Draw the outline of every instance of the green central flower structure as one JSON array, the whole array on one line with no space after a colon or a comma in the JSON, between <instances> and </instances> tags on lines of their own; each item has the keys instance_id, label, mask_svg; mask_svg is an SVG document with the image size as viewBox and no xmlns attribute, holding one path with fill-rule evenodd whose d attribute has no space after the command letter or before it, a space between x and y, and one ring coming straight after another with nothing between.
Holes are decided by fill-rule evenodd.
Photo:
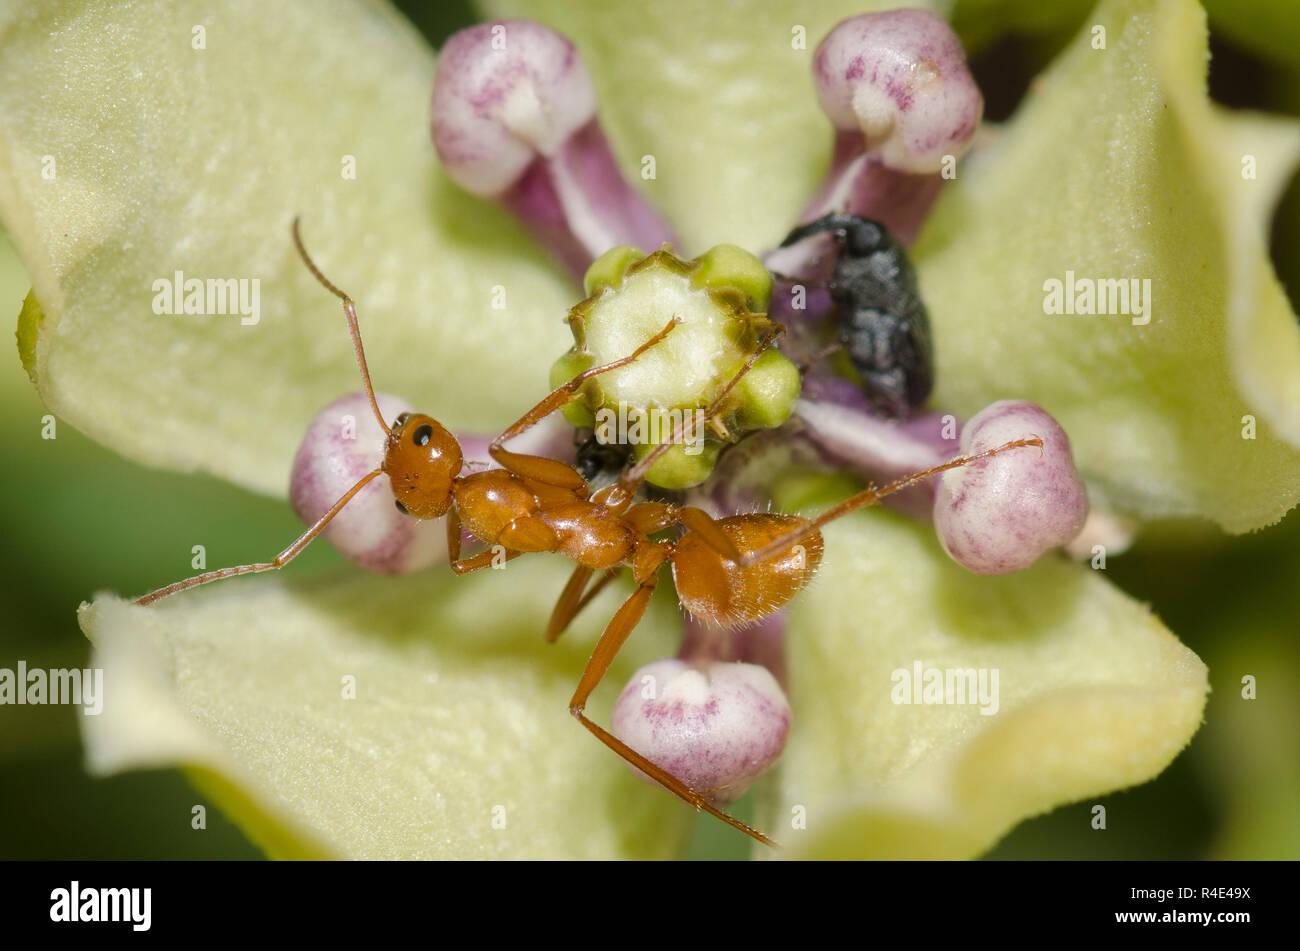
<instances>
[{"instance_id":1,"label":"green central flower structure","mask_svg":"<svg viewBox=\"0 0 1300 951\"><path fill-rule=\"evenodd\" d=\"M771 295L771 277L757 258L734 245L720 245L687 262L664 248L648 256L629 246L611 249L590 265L583 283L589 297L571 309L568 320L576 342L551 368L550 383L556 388L592 366L615 362L663 329L664 313L676 322L666 339L631 365L587 381L581 400L565 406L565 415L577 427L592 427L602 443L630 443L638 460L664 441L677 441L647 472L647 482L672 490L699 486L712 472L724 440L703 430L688 436L687 424L716 398L721 381L730 379L773 327L766 314ZM719 433L731 441L752 430L775 428L786 421L801 390L798 368L776 349L767 349L740 380L712 422Z\"/></svg>"},{"instance_id":2,"label":"green central flower structure","mask_svg":"<svg viewBox=\"0 0 1300 951\"><path fill-rule=\"evenodd\" d=\"M189 3L80 3L6 11L0 19L0 213L32 281L17 333L24 362L49 410L132 460L223 477L255 491L284 496L297 443L318 409L356 386L351 351L334 303L299 265L287 233L299 213L321 267L357 298L374 380L459 431L497 432L544 395L550 363L574 343L564 321L578 294L508 215L461 191L438 166L426 126L435 55L400 17L380 5L290 2L278 6L274 32L258 3L231 2L218 14ZM1264 223L1300 152L1300 127L1274 118L1225 112L1205 99L1205 16L1192 0L1105 0L1007 123L982 137L918 234L913 253L936 339L936 403L966 418L998 399L1034 400L1063 424L1094 503L1135 519L1197 514L1239 533L1275 522L1300 500L1300 330L1265 257ZM557 646L541 643L544 622L570 567L558 558L530 557L462 579L441 568L405 578L285 572L230 581L141 608L101 593L79 615L105 675L104 713L84 723L89 768L98 773L178 764L273 857L660 857L681 854L691 811L635 777L568 717L567 703L595 636L622 596L606 591ZM978 578L952 563L927 527L872 509L829 526L820 575L792 606L785 643L791 733L780 766L758 785L754 824L781 842L783 857L976 857L1025 817L1152 778L1198 730L1208 688L1206 667L1151 614L1091 567L1054 555L1017 574ZM568 35L592 71L603 126L626 177L673 224L684 250L734 244L756 253L777 245L827 170L831 144L810 77L811 46L836 23L873 3L762 4L729 22L701 24L691 6L490 0L483 17L532 17ZM1150 321L1046 313L1045 283L1066 277L1150 279ZM155 313L155 281L256 278L257 320ZM998 707L898 702L898 673L919 669L998 671ZM609 676L616 683L676 649L681 621L666 585ZM805 482L780 496L789 505L824 502L827 488ZM608 684L587 710L605 723L618 690Z\"/></svg>"}]
</instances>

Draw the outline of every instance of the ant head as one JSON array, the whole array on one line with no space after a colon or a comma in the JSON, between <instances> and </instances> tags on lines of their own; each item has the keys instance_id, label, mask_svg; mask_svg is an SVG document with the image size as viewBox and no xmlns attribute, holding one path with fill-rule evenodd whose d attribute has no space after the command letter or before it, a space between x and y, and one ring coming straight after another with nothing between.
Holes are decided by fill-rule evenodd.
<instances>
[{"instance_id":1,"label":"ant head","mask_svg":"<svg viewBox=\"0 0 1300 951\"><path fill-rule=\"evenodd\" d=\"M438 518L446 514L452 503L452 483L463 467L463 454L460 446L453 434L431 417L423 414L402 413L395 421L387 443L382 470L389 475L397 506L400 510L420 519Z\"/></svg>"},{"instance_id":2,"label":"ant head","mask_svg":"<svg viewBox=\"0 0 1300 951\"><path fill-rule=\"evenodd\" d=\"M306 251L299 232L299 220L295 218L292 225L294 243L307 268L322 285L342 301L364 389L376 419L388 436L383 465L366 479L372 478L380 472L388 473L398 509L417 518L428 519L443 517L451 508L453 483L463 466L463 453L455 437L433 418L422 414L404 413L398 416L391 428L385 421L375 398L363 349L355 305L351 298L323 275Z\"/></svg>"}]
</instances>

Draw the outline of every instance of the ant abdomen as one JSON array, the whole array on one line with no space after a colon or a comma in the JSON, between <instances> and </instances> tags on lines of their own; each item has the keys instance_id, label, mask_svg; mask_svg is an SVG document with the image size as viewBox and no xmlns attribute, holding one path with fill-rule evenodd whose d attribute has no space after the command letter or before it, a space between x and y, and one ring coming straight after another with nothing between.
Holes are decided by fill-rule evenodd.
<instances>
[{"instance_id":1,"label":"ant abdomen","mask_svg":"<svg viewBox=\"0 0 1300 951\"><path fill-rule=\"evenodd\" d=\"M695 617L725 626L738 626L756 621L780 609L806 586L818 569L823 554L823 541L820 532L813 531L807 537L774 556L745 567L725 558L696 533L687 533L677 541L672 559L674 580L681 604ZM752 513L721 518L717 523L742 553L751 552L797 529L808 521L796 516L773 513Z\"/></svg>"}]
</instances>

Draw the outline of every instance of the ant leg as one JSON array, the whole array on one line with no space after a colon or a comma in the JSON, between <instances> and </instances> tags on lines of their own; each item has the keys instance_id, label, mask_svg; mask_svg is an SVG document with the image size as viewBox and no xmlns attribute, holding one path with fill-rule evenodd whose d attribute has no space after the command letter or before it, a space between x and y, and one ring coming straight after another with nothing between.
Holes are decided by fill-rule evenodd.
<instances>
[{"instance_id":1,"label":"ant leg","mask_svg":"<svg viewBox=\"0 0 1300 951\"><path fill-rule=\"evenodd\" d=\"M587 665L570 705L570 713L602 742L628 762L687 803L708 813L769 846L775 846L774 842L761 833L723 812L670 773L650 761L586 717L583 712L588 698L603 677L617 653L643 615L655 585L655 575L651 574L624 603L604 631Z\"/></svg>"},{"instance_id":2,"label":"ant leg","mask_svg":"<svg viewBox=\"0 0 1300 951\"><path fill-rule=\"evenodd\" d=\"M759 358L786 329L781 325L773 323L774 330L745 362L706 408L702 418L692 417L691 422L683 424L690 429L679 432L675 425L668 438L658 445L641 460L624 471L617 482L601 490L592 497L592 501L598 501L621 513L627 510L650 469L663 455L681 441L683 436L693 436L697 426L706 424L717 415L726 399L734 388Z\"/></svg>"},{"instance_id":3,"label":"ant leg","mask_svg":"<svg viewBox=\"0 0 1300 951\"><path fill-rule=\"evenodd\" d=\"M607 569L604 576L593 585L589 587L575 608L574 616L580 613L601 591L622 574L620 568Z\"/></svg>"},{"instance_id":4,"label":"ant leg","mask_svg":"<svg viewBox=\"0 0 1300 951\"><path fill-rule=\"evenodd\" d=\"M457 508L453 505L447 512L445 526L449 563L454 564L459 561L462 545L462 524Z\"/></svg>"},{"instance_id":5,"label":"ant leg","mask_svg":"<svg viewBox=\"0 0 1300 951\"><path fill-rule=\"evenodd\" d=\"M578 397L580 388L588 380L596 376L628 365L665 338L680 321L674 316L667 325L628 356L600 366L587 369L553 391L527 413L493 440L489 448L490 455L507 470L521 477L586 494L588 484L570 465L544 457L509 452L503 448L503 444L530 428L555 411Z\"/></svg>"},{"instance_id":6,"label":"ant leg","mask_svg":"<svg viewBox=\"0 0 1300 951\"><path fill-rule=\"evenodd\" d=\"M805 373L814 365L827 357L832 355L842 349L845 345L841 340L822 348L814 352L798 363L797 365L801 373Z\"/></svg>"},{"instance_id":7,"label":"ant leg","mask_svg":"<svg viewBox=\"0 0 1300 951\"><path fill-rule=\"evenodd\" d=\"M459 575L471 573L495 564L498 556L497 546L465 559L460 558L462 543L462 525L460 515L453 506L446 515L447 544L449 565L453 571ZM526 552L502 546L505 552L504 560L509 561Z\"/></svg>"},{"instance_id":8,"label":"ant leg","mask_svg":"<svg viewBox=\"0 0 1300 951\"><path fill-rule=\"evenodd\" d=\"M742 569L785 551L828 523L862 507L869 506L894 493L911 486L933 475L969 464L1013 449L1034 446L1042 449L1043 444L1040 437L1033 436L1028 438L1014 440L970 456L956 458L938 466L900 478L880 488L871 486L836 505L815 519L808 521L802 526L743 556L738 563Z\"/></svg>"},{"instance_id":9,"label":"ant leg","mask_svg":"<svg viewBox=\"0 0 1300 951\"><path fill-rule=\"evenodd\" d=\"M587 585L594 571L584 566L578 566L572 574L555 607L549 620L544 637L546 643L554 643L584 608L611 582L620 574L620 568L608 569L602 578L588 588Z\"/></svg>"},{"instance_id":10,"label":"ant leg","mask_svg":"<svg viewBox=\"0 0 1300 951\"><path fill-rule=\"evenodd\" d=\"M698 534L704 542L725 558L737 562L741 556L733 541L720 527L717 520L703 510L692 506L678 507L660 502L643 502L632 506L622 516L622 520L628 523L634 530L647 535L675 525L680 525L688 531Z\"/></svg>"},{"instance_id":11,"label":"ant leg","mask_svg":"<svg viewBox=\"0 0 1300 951\"><path fill-rule=\"evenodd\" d=\"M451 569L458 575L462 575L474 572L493 565L498 557L498 552L493 548L465 559L451 560L450 565ZM504 561L508 561L520 556L523 552L511 549L505 549Z\"/></svg>"},{"instance_id":12,"label":"ant leg","mask_svg":"<svg viewBox=\"0 0 1300 951\"><path fill-rule=\"evenodd\" d=\"M497 554L495 548L487 550L469 558L461 559L461 546L462 524L459 514L453 506L448 512L446 518L447 543L449 564L452 570L459 575L467 574L492 565ZM509 561L523 553L512 549L506 548L504 560Z\"/></svg>"},{"instance_id":13,"label":"ant leg","mask_svg":"<svg viewBox=\"0 0 1300 951\"><path fill-rule=\"evenodd\" d=\"M578 605L582 599L582 595L593 573L593 569L579 564L572 573L553 610L544 634L544 640L548 643L554 643L576 616Z\"/></svg>"},{"instance_id":14,"label":"ant leg","mask_svg":"<svg viewBox=\"0 0 1300 951\"><path fill-rule=\"evenodd\" d=\"M137 598L134 603L138 605L146 605L180 591L229 577L278 569L294 559L360 490L382 473L377 469L370 472L354 485L322 516L295 541L269 562L243 565L218 569L176 582Z\"/></svg>"}]
</instances>

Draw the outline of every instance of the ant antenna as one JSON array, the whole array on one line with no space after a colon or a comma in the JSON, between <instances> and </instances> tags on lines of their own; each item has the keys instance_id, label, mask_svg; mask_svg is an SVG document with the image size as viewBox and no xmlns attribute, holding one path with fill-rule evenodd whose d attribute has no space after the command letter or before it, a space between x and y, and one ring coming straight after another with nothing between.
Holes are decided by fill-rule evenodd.
<instances>
[{"instance_id":1,"label":"ant antenna","mask_svg":"<svg viewBox=\"0 0 1300 951\"><path fill-rule=\"evenodd\" d=\"M900 478L878 489L873 485L834 506L821 515L791 532L777 538L760 548L744 554L737 564L744 568L782 553L828 523L857 509L872 505L884 498L936 474L963 466L1014 449L1034 446L1043 451L1043 441L1038 435L1011 441L969 456L959 457L937 466Z\"/></svg>"},{"instance_id":2,"label":"ant antenna","mask_svg":"<svg viewBox=\"0 0 1300 951\"><path fill-rule=\"evenodd\" d=\"M160 588L136 599L134 604L147 605L177 592L229 577L278 569L293 560L358 493L383 472L381 467L366 474L350 488L309 528L271 561L236 566L213 570ZM295 217L292 224L292 234L295 245L304 263L319 282L342 301L364 387L375 417L385 432L391 437L392 431L383 418L376 401L365 360L354 302L322 274L305 250L299 231L299 218Z\"/></svg>"},{"instance_id":3,"label":"ant antenna","mask_svg":"<svg viewBox=\"0 0 1300 951\"><path fill-rule=\"evenodd\" d=\"M280 568L293 560L364 487L381 474L382 470L376 469L368 473L354 485L322 516L296 540L271 561L217 569L173 583L135 599L134 604L146 605L177 592L225 578L246 574L263 572Z\"/></svg>"},{"instance_id":4,"label":"ant antenna","mask_svg":"<svg viewBox=\"0 0 1300 951\"><path fill-rule=\"evenodd\" d=\"M355 355L365 391L376 419L387 435L392 437L392 431L379 410L371 382L364 354L355 304L349 296L327 279L315 264L306 250L300 237L299 224L300 218L296 215L292 224L293 240L300 256L309 270L319 283L342 301L352 340Z\"/></svg>"},{"instance_id":5,"label":"ant antenna","mask_svg":"<svg viewBox=\"0 0 1300 951\"><path fill-rule=\"evenodd\" d=\"M838 341L814 352L801 361L796 364L802 373L806 373L811 367L827 357L842 349L844 344Z\"/></svg>"}]
</instances>

